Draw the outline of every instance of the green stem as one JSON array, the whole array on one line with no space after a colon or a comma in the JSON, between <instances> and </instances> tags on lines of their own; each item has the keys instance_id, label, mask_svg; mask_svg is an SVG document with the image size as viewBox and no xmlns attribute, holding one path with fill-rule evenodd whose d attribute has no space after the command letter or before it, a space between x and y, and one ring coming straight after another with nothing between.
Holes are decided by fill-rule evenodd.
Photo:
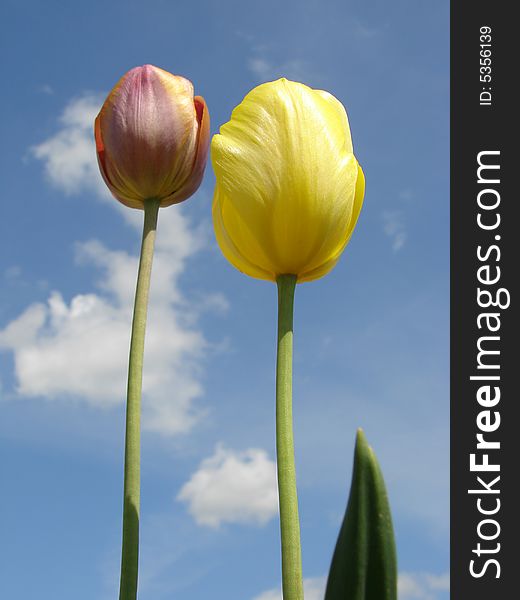
<instances>
[{"instance_id":1,"label":"green stem","mask_svg":"<svg viewBox=\"0 0 520 600\"><path fill-rule=\"evenodd\" d=\"M149 289L158 214L160 202L156 199L149 199L144 202L144 224L135 298L129 359L126 418L123 522L121 573L119 600L136 600L137 595L139 542L140 478L140 423L143 357Z\"/></svg>"},{"instance_id":2,"label":"green stem","mask_svg":"<svg viewBox=\"0 0 520 600\"><path fill-rule=\"evenodd\" d=\"M293 310L296 275L282 275L277 278L278 292L278 338L276 384L276 437L281 539L283 600L303 600L303 589L299 522L292 419L292 362L293 340Z\"/></svg>"}]
</instances>

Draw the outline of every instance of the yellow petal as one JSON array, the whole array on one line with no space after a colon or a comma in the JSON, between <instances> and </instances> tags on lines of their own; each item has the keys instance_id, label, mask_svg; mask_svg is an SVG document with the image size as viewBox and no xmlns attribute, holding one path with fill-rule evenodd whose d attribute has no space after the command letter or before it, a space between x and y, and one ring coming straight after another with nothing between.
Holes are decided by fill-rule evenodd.
<instances>
[{"instance_id":1,"label":"yellow petal","mask_svg":"<svg viewBox=\"0 0 520 600\"><path fill-rule=\"evenodd\" d=\"M291 273L301 277L316 270L340 254L350 233L355 210L355 190L359 167L353 153L347 116L341 103L326 92L314 90L302 84L283 79L259 86L250 92L233 112L230 121L221 127L221 133L212 139L212 159L220 195L226 208L222 224L239 253L258 268L276 275Z\"/></svg>"},{"instance_id":2,"label":"yellow petal","mask_svg":"<svg viewBox=\"0 0 520 600\"><path fill-rule=\"evenodd\" d=\"M365 182L364 173L358 163L358 174L356 182L355 195L352 215L347 230L343 244L332 253L326 260L322 262L316 268L311 268L298 276L298 283L315 280L327 274L334 268L351 237L358 219L363 203L365 188Z\"/></svg>"},{"instance_id":3,"label":"yellow petal","mask_svg":"<svg viewBox=\"0 0 520 600\"><path fill-rule=\"evenodd\" d=\"M344 149L346 153L353 153L353 148L348 117L344 107L333 95L326 91L320 90L314 90L315 93L321 97L328 107L327 112L329 123L335 123L327 129L328 135L338 136L336 142L340 147L344 144Z\"/></svg>"},{"instance_id":4,"label":"yellow petal","mask_svg":"<svg viewBox=\"0 0 520 600\"><path fill-rule=\"evenodd\" d=\"M231 264L240 271L253 277L274 281L277 279L273 266L254 237L250 233L245 224L240 218L225 195L217 184L215 188L213 203L213 221L217 241L224 255Z\"/></svg>"}]
</instances>

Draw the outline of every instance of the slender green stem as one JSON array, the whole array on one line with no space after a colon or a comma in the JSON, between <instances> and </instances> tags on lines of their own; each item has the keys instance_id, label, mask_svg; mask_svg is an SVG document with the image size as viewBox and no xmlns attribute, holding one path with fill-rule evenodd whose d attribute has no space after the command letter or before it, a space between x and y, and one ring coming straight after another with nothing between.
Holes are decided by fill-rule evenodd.
<instances>
[{"instance_id":1,"label":"slender green stem","mask_svg":"<svg viewBox=\"0 0 520 600\"><path fill-rule=\"evenodd\" d=\"M139 542L140 480L140 423L143 357L149 289L159 205L159 200L151 199L145 201L143 234L135 298L129 359L126 417L124 482L123 527L120 591L119 600L136 600L137 595Z\"/></svg>"},{"instance_id":2,"label":"slender green stem","mask_svg":"<svg viewBox=\"0 0 520 600\"><path fill-rule=\"evenodd\" d=\"M293 310L296 275L282 275L277 278L278 292L278 338L276 384L276 437L281 539L283 600L303 600L303 590L299 520L294 453L292 414L292 363L293 341Z\"/></svg>"}]
</instances>

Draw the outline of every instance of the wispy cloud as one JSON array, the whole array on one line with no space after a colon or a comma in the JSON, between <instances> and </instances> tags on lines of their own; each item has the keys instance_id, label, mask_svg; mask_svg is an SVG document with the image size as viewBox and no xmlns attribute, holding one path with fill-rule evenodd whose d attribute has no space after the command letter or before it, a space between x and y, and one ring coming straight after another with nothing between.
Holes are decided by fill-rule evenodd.
<instances>
[{"instance_id":1,"label":"wispy cloud","mask_svg":"<svg viewBox=\"0 0 520 600\"><path fill-rule=\"evenodd\" d=\"M248 60L247 65L251 73L261 82L269 81L284 77L298 81L304 81L308 79L309 73L309 65L304 61L300 59L292 59L279 62L271 59L264 52L256 51L254 56Z\"/></svg>"},{"instance_id":2,"label":"wispy cloud","mask_svg":"<svg viewBox=\"0 0 520 600\"><path fill-rule=\"evenodd\" d=\"M54 95L54 90L51 85L47 84L43 84L38 87L38 91L43 94L49 96Z\"/></svg>"},{"instance_id":3,"label":"wispy cloud","mask_svg":"<svg viewBox=\"0 0 520 600\"><path fill-rule=\"evenodd\" d=\"M141 521L142 534L140 543L139 592L140 598L153 598L159 600L192 597L191 591L193 584L206 580L211 587L211 579L214 575L215 562L221 558L220 545L221 538L200 530L186 515L172 513L171 506L169 511L150 514L143 510ZM101 559L100 563L103 581L103 592L97 600L112 600L119 596L120 542L119 534L111 537L111 546L101 550Z\"/></svg>"},{"instance_id":4,"label":"wispy cloud","mask_svg":"<svg viewBox=\"0 0 520 600\"><path fill-rule=\"evenodd\" d=\"M241 452L230 450L219 445L213 455L203 461L197 470L179 492L177 499L187 503L189 511L198 524L216 528L223 523L248 523L265 524L278 513L278 501L276 477L276 466L264 450L252 448Z\"/></svg>"},{"instance_id":5,"label":"wispy cloud","mask_svg":"<svg viewBox=\"0 0 520 600\"><path fill-rule=\"evenodd\" d=\"M437 600L444 597L444 593L449 592L450 586L450 578L449 573L438 574L426 573L417 573L403 572L399 574L398 584L400 600Z\"/></svg>"},{"instance_id":6,"label":"wispy cloud","mask_svg":"<svg viewBox=\"0 0 520 600\"><path fill-rule=\"evenodd\" d=\"M407 237L404 215L402 211L398 210L392 211L384 211L381 216L382 217L384 233L390 238L392 249L396 252L400 250L405 244Z\"/></svg>"},{"instance_id":7,"label":"wispy cloud","mask_svg":"<svg viewBox=\"0 0 520 600\"><path fill-rule=\"evenodd\" d=\"M91 190L103 197L110 196L99 174L95 156L95 148L93 136L93 126L94 120L102 104L103 95L91 93L80 96L70 102L65 108L59 119L59 128L55 134L29 149L32 155L43 162L46 177L52 185L68 195L87 190Z\"/></svg>"},{"instance_id":8,"label":"wispy cloud","mask_svg":"<svg viewBox=\"0 0 520 600\"><path fill-rule=\"evenodd\" d=\"M445 573L440 575L428 573L412 573L404 572L399 574L398 581L398 595L401 600L441 600L450 589L449 573ZM306 600L322 600L325 594L326 582L326 577L319 577L317 578L309 578L304 580L304 593ZM282 600L282 594L280 589L270 589L255 597L253 600Z\"/></svg>"},{"instance_id":9,"label":"wispy cloud","mask_svg":"<svg viewBox=\"0 0 520 600\"><path fill-rule=\"evenodd\" d=\"M403 201L408 203L412 201L414 198L414 194L412 190L410 189L404 189L399 192L399 199Z\"/></svg>"},{"instance_id":10,"label":"wispy cloud","mask_svg":"<svg viewBox=\"0 0 520 600\"><path fill-rule=\"evenodd\" d=\"M3 275L4 279L10 281L19 279L22 274L22 270L20 266L16 265L13 265L9 267L3 272Z\"/></svg>"},{"instance_id":11,"label":"wispy cloud","mask_svg":"<svg viewBox=\"0 0 520 600\"><path fill-rule=\"evenodd\" d=\"M379 37L389 28L389 24L379 25L373 25L366 21L362 21L353 17L351 20L351 29L355 36L362 41L369 41Z\"/></svg>"},{"instance_id":12,"label":"wispy cloud","mask_svg":"<svg viewBox=\"0 0 520 600\"><path fill-rule=\"evenodd\" d=\"M277 44L263 42L254 36L240 32L236 32L237 36L246 43L249 49L248 56L246 63L247 67L250 72L259 83L274 80L282 77L303 82L307 82L312 75L312 66L308 61L296 56L288 57L286 52L281 51Z\"/></svg>"},{"instance_id":13,"label":"wispy cloud","mask_svg":"<svg viewBox=\"0 0 520 600\"><path fill-rule=\"evenodd\" d=\"M320 577L318 578L308 578L304 579L304 596L306 600L322 600L325 594L326 578L324 577ZM282 600L282 593L280 589L273 588L262 593L254 598L253 600Z\"/></svg>"}]
</instances>

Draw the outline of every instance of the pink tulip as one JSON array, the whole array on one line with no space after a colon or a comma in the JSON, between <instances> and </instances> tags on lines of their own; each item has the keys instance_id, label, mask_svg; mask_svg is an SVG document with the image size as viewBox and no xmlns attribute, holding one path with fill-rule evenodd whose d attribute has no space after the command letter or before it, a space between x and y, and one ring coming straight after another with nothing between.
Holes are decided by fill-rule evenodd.
<instances>
[{"instance_id":1,"label":"pink tulip","mask_svg":"<svg viewBox=\"0 0 520 600\"><path fill-rule=\"evenodd\" d=\"M151 65L145 65L131 70L124 75L110 93L95 121L95 140L99 167L104 180L114 197L129 207L143 209L145 200L153 198L159 199L162 207L183 201L193 194L201 183L207 159L209 142L209 116L204 99L199 96L193 96L193 86L190 81Z\"/></svg>"}]
</instances>

